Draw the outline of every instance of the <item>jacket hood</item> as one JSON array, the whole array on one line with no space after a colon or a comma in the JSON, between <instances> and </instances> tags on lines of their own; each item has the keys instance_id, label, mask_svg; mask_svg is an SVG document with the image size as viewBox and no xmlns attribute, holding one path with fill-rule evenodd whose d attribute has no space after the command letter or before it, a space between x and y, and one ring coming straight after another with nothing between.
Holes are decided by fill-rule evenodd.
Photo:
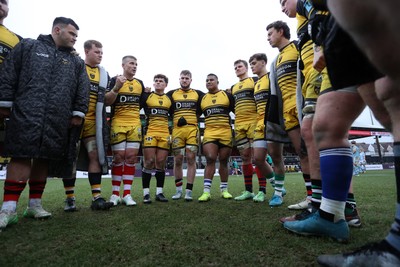
<instances>
[{"instance_id":1,"label":"jacket hood","mask_svg":"<svg viewBox=\"0 0 400 267\"><path fill-rule=\"evenodd\" d=\"M37 40L38 40L45 43L50 46L56 47L56 45L52 36L50 35L52 34L44 35L42 34L38 36ZM74 50L73 48L65 47L59 47L58 50L68 52L72 52Z\"/></svg>"}]
</instances>

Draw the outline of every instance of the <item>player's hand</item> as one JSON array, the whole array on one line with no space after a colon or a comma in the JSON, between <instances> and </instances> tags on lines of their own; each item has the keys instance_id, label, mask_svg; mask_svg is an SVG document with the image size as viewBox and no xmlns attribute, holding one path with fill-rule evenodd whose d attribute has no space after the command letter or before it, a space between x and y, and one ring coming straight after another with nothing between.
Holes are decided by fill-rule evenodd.
<instances>
[{"instance_id":1,"label":"player's hand","mask_svg":"<svg viewBox=\"0 0 400 267\"><path fill-rule=\"evenodd\" d=\"M313 65L314 69L315 69L319 72L320 72L325 68L326 64L322 48L318 46L315 46L314 49L314 54Z\"/></svg>"},{"instance_id":2,"label":"player's hand","mask_svg":"<svg viewBox=\"0 0 400 267\"><path fill-rule=\"evenodd\" d=\"M0 118L8 118L10 115L10 108L0 108Z\"/></svg>"},{"instance_id":3,"label":"player's hand","mask_svg":"<svg viewBox=\"0 0 400 267\"><path fill-rule=\"evenodd\" d=\"M127 78L126 77L122 75L118 75L116 78L116 82L114 87L113 89L118 92L126 81L127 81Z\"/></svg>"},{"instance_id":4,"label":"player's hand","mask_svg":"<svg viewBox=\"0 0 400 267\"><path fill-rule=\"evenodd\" d=\"M71 119L71 124L70 122L71 127L80 127L78 126L82 125L83 121L83 118L82 118L78 116L73 116Z\"/></svg>"}]
</instances>

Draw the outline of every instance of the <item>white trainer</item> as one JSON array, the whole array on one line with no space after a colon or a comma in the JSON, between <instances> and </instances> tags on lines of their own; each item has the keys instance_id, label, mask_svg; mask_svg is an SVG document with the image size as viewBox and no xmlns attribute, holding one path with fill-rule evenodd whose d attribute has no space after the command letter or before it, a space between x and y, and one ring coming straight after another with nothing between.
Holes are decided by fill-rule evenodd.
<instances>
[{"instance_id":1,"label":"white trainer","mask_svg":"<svg viewBox=\"0 0 400 267\"><path fill-rule=\"evenodd\" d=\"M19 221L18 220L17 212L13 212L8 210L3 210L1 211L0 212L0 232L8 226L8 225L15 224Z\"/></svg>"},{"instance_id":2,"label":"white trainer","mask_svg":"<svg viewBox=\"0 0 400 267\"><path fill-rule=\"evenodd\" d=\"M302 201L298 203L291 205L288 206L288 209L295 210L300 210L307 209L309 204L311 201L306 198Z\"/></svg>"},{"instance_id":3,"label":"white trainer","mask_svg":"<svg viewBox=\"0 0 400 267\"><path fill-rule=\"evenodd\" d=\"M126 195L126 196L122 198L122 203L126 205L127 206L136 206L137 204L132 198L130 194Z\"/></svg>"},{"instance_id":4,"label":"white trainer","mask_svg":"<svg viewBox=\"0 0 400 267\"><path fill-rule=\"evenodd\" d=\"M175 195L174 195L171 197L173 200L177 200L181 198L182 196L182 191L181 190L177 190Z\"/></svg>"},{"instance_id":5,"label":"white trainer","mask_svg":"<svg viewBox=\"0 0 400 267\"><path fill-rule=\"evenodd\" d=\"M193 200L192 195L192 191L191 190L187 190L184 198L186 202L187 201L188 202Z\"/></svg>"},{"instance_id":6,"label":"white trainer","mask_svg":"<svg viewBox=\"0 0 400 267\"><path fill-rule=\"evenodd\" d=\"M112 202L114 206L116 206L121 203L121 199L120 196L118 196L114 194L112 196L111 194L110 201L111 202Z\"/></svg>"},{"instance_id":7,"label":"white trainer","mask_svg":"<svg viewBox=\"0 0 400 267\"><path fill-rule=\"evenodd\" d=\"M38 206L29 207L28 206L24 212L23 216L27 218L42 219L46 219L51 217L53 215L45 210L44 210L42 206L40 205L36 205Z\"/></svg>"}]
</instances>

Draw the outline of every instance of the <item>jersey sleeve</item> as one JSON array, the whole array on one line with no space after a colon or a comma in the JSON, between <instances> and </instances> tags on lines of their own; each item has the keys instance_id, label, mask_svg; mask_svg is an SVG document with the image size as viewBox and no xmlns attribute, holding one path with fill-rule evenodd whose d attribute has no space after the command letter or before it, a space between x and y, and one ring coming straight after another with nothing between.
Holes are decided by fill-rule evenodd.
<instances>
[{"instance_id":1,"label":"jersey sleeve","mask_svg":"<svg viewBox=\"0 0 400 267\"><path fill-rule=\"evenodd\" d=\"M143 108L146 112L147 104L147 100L149 97L151 93L143 92L141 97L140 100L140 108Z\"/></svg>"},{"instance_id":2,"label":"jersey sleeve","mask_svg":"<svg viewBox=\"0 0 400 267\"><path fill-rule=\"evenodd\" d=\"M199 99L197 104L197 108L196 113L198 117L200 117L202 113L201 106L201 101L203 98L205 94L205 93L199 90L196 90L197 93L199 97L198 99Z\"/></svg>"},{"instance_id":3,"label":"jersey sleeve","mask_svg":"<svg viewBox=\"0 0 400 267\"><path fill-rule=\"evenodd\" d=\"M235 109L235 102L232 94L230 93L226 93L229 100L229 111L233 113L234 113Z\"/></svg>"},{"instance_id":4,"label":"jersey sleeve","mask_svg":"<svg viewBox=\"0 0 400 267\"><path fill-rule=\"evenodd\" d=\"M114 86L115 86L116 82L116 76L112 78L111 78L108 84L107 92L111 91Z\"/></svg>"},{"instance_id":5,"label":"jersey sleeve","mask_svg":"<svg viewBox=\"0 0 400 267\"><path fill-rule=\"evenodd\" d=\"M171 117L173 116L175 109L175 104L172 96L175 91L177 90L175 88L174 90L168 91L166 94L166 96L170 99L171 103L170 112L169 112Z\"/></svg>"}]
</instances>

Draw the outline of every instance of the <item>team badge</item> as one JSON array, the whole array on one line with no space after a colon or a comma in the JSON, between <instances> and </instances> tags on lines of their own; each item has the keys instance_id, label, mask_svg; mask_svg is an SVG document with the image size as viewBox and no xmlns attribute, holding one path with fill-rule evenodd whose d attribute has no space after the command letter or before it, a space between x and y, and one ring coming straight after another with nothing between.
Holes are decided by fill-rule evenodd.
<instances>
[{"instance_id":1,"label":"team badge","mask_svg":"<svg viewBox=\"0 0 400 267\"><path fill-rule=\"evenodd\" d=\"M130 92L134 91L133 90L133 86L131 84L129 87Z\"/></svg>"},{"instance_id":2,"label":"team badge","mask_svg":"<svg viewBox=\"0 0 400 267\"><path fill-rule=\"evenodd\" d=\"M95 78L95 74L92 74L91 72L90 77L92 80Z\"/></svg>"},{"instance_id":3,"label":"team badge","mask_svg":"<svg viewBox=\"0 0 400 267\"><path fill-rule=\"evenodd\" d=\"M185 93L183 96L186 100L187 96Z\"/></svg>"},{"instance_id":4,"label":"team badge","mask_svg":"<svg viewBox=\"0 0 400 267\"><path fill-rule=\"evenodd\" d=\"M212 102L214 105L216 103L216 99L213 99Z\"/></svg>"},{"instance_id":5,"label":"team badge","mask_svg":"<svg viewBox=\"0 0 400 267\"><path fill-rule=\"evenodd\" d=\"M163 101L161 100L159 100L159 104L162 106L163 105Z\"/></svg>"}]
</instances>

